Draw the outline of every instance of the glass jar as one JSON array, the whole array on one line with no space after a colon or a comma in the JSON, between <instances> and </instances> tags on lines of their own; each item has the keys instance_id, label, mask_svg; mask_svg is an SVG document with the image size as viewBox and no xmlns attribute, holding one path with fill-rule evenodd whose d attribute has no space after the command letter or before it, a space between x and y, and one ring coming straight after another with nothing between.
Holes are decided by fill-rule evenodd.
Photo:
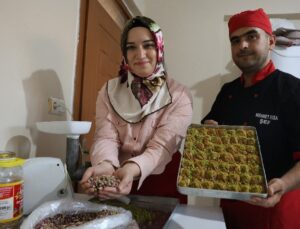
<instances>
[{"instance_id":1,"label":"glass jar","mask_svg":"<svg viewBox=\"0 0 300 229\"><path fill-rule=\"evenodd\" d=\"M16 158L16 154L12 152L0 151L0 229L12 229L19 228L23 214L23 172L22 165L24 164L24 160L20 158Z\"/></svg>"}]
</instances>

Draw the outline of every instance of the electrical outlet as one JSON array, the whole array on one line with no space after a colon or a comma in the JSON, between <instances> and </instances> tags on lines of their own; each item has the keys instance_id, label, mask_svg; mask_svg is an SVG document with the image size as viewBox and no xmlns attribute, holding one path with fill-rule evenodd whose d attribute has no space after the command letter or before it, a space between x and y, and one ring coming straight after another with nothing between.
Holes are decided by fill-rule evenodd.
<instances>
[{"instance_id":1,"label":"electrical outlet","mask_svg":"<svg viewBox=\"0 0 300 229\"><path fill-rule=\"evenodd\" d=\"M66 112L66 108L65 105L64 100L52 97L49 97L48 100L48 112L51 114L61 115L65 113Z\"/></svg>"}]
</instances>

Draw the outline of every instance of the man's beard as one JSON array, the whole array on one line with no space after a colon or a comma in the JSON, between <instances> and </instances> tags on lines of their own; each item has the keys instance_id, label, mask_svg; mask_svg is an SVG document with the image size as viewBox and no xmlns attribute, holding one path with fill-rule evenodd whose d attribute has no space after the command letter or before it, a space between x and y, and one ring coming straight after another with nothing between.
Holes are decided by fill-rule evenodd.
<instances>
[{"instance_id":1,"label":"man's beard","mask_svg":"<svg viewBox=\"0 0 300 229\"><path fill-rule=\"evenodd\" d=\"M237 58L235 58L234 62L243 73L251 73L256 72L262 69L264 66L267 60L268 56L262 56L260 57L256 55L252 52L248 50L244 50L237 54ZM242 60L243 57L247 57L249 59L245 60Z\"/></svg>"}]
</instances>

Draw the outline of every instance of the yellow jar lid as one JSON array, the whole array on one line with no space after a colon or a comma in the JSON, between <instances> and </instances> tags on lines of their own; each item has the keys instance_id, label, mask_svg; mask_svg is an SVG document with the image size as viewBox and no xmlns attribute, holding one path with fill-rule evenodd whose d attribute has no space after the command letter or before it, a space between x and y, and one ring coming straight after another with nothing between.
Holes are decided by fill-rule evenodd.
<instances>
[{"instance_id":1,"label":"yellow jar lid","mask_svg":"<svg viewBox=\"0 0 300 229\"><path fill-rule=\"evenodd\" d=\"M11 167L22 166L24 164L25 160L20 158L12 158L10 159L0 160L0 167L4 167L8 168Z\"/></svg>"},{"instance_id":2,"label":"yellow jar lid","mask_svg":"<svg viewBox=\"0 0 300 229\"><path fill-rule=\"evenodd\" d=\"M0 151L0 160L7 159L15 158L16 156L17 155L13 152L9 151Z\"/></svg>"},{"instance_id":3,"label":"yellow jar lid","mask_svg":"<svg viewBox=\"0 0 300 229\"><path fill-rule=\"evenodd\" d=\"M24 164L25 160L20 158L16 158L15 155L15 153L11 152L6 152L0 151L0 167L7 167L5 168L20 166Z\"/></svg>"}]
</instances>

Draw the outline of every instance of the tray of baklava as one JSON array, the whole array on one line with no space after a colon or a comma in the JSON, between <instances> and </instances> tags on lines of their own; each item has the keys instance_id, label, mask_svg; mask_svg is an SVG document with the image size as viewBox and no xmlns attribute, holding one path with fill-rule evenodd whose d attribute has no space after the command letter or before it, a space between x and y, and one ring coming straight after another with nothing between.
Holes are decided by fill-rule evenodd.
<instances>
[{"instance_id":1,"label":"tray of baklava","mask_svg":"<svg viewBox=\"0 0 300 229\"><path fill-rule=\"evenodd\" d=\"M267 197L267 184L263 162L260 149L259 141L255 127L247 126L205 125L191 124L188 129L186 138L184 143L184 147L177 179L177 188L180 193L187 195L211 197L244 200L249 200L252 196Z\"/></svg>"}]
</instances>

